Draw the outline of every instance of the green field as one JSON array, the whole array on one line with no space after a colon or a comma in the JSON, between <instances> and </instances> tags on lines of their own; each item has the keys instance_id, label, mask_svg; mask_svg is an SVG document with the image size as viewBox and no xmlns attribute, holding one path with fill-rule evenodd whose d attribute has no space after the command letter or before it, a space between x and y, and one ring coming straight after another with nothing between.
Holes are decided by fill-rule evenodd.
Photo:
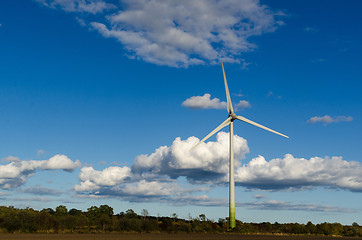
<instances>
[{"instance_id":1,"label":"green field","mask_svg":"<svg viewBox=\"0 0 362 240\"><path fill-rule=\"evenodd\" d=\"M282 235L284 236L276 235L251 235L229 234L151 234L141 233L139 234L136 233L132 234L0 234L0 240L29 240L44 239L56 240L60 239L71 240L139 240L190 240L250 240L351 240L362 239L362 238L344 237L336 237L314 236L292 236Z\"/></svg>"}]
</instances>

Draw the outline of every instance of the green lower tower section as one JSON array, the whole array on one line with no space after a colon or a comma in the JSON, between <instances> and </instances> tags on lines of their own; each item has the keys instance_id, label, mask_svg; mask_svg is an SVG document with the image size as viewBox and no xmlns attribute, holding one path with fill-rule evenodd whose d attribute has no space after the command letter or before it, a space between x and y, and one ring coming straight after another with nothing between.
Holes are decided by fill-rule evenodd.
<instances>
[{"instance_id":1,"label":"green lower tower section","mask_svg":"<svg viewBox=\"0 0 362 240\"><path fill-rule=\"evenodd\" d=\"M235 220L235 203L231 204L230 203L229 210L230 211L229 214L230 228L233 229L231 228L235 228L236 225Z\"/></svg>"}]
</instances>

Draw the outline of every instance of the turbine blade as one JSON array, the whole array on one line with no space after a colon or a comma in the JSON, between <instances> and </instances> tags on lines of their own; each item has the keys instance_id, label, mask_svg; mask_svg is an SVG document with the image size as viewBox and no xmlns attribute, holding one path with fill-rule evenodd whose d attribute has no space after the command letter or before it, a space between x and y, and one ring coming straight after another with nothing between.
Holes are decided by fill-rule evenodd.
<instances>
[{"instance_id":1,"label":"turbine blade","mask_svg":"<svg viewBox=\"0 0 362 240\"><path fill-rule=\"evenodd\" d=\"M266 130L274 133L284 137L289 138L289 137L285 135L271 129L257 123L245 118L246 117L239 116L235 117L239 120L243 121L250 124Z\"/></svg>"},{"instance_id":2,"label":"turbine blade","mask_svg":"<svg viewBox=\"0 0 362 240\"><path fill-rule=\"evenodd\" d=\"M205 141L217 132L226 126L230 124L232 118L230 117L228 118L222 123L211 132L205 137L201 140L195 145L190 149L190 151L197 147L200 144Z\"/></svg>"},{"instance_id":3,"label":"turbine blade","mask_svg":"<svg viewBox=\"0 0 362 240\"><path fill-rule=\"evenodd\" d=\"M234 112L233 109L231 100L229 90L227 83L226 77L224 69L223 62L221 61L223 73L225 88L227 100L227 109L229 113L230 114Z\"/></svg>"}]
</instances>

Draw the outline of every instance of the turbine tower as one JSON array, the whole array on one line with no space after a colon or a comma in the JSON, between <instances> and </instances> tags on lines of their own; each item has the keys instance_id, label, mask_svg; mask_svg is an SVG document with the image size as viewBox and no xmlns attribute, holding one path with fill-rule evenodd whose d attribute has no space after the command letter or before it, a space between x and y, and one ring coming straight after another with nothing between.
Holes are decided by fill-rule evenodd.
<instances>
[{"instance_id":1,"label":"turbine tower","mask_svg":"<svg viewBox=\"0 0 362 240\"><path fill-rule=\"evenodd\" d=\"M234 111L231 100L226 78L224 69L223 62L221 61L223 73L225 88L227 100L227 110L229 114L228 118L211 132L205 137L190 149L192 150L200 144L205 141L217 132L226 126L230 124L230 131L229 136L230 140L229 151L230 149L229 156L229 160L230 158L229 165L229 220L230 228L235 228L235 195L234 172L234 142L233 125L233 121L236 119L250 124L266 130L284 137L289 138L289 137L285 135L266 127L241 116L237 116Z\"/></svg>"}]
</instances>

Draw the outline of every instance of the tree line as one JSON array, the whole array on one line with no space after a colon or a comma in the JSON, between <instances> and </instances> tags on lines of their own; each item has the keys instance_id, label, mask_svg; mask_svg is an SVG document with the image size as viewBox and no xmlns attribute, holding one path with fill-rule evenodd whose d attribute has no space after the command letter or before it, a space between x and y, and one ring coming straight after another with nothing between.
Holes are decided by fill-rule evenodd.
<instances>
[{"instance_id":1,"label":"tree line","mask_svg":"<svg viewBox=\"0 0 362 240\"><path fill-rule=\"evenodd\" d=\"M113 208L107 205L93 206L84 211L73 208L69 210L63 205L59 205L54 210L51 208L46 208L40 211L30 208L20 209L12 207L0 206L0 232L4 232L12 233L16 232L27 233L93 233L116 232L141 232L156 233L160 232L175 233L221 233L232 232L246 234L298 234L340 236L353 236L362 237L362 227L355 223L350 226L344 226L339 223L328 223L314 224L310 222L306 224L294 223L271 223L267 222L259 223L245 223L236 219L236 228L229 230L228 218L220 218L217 222L206 218L205 214L200 214L197 218L184 219L178 218L177 214L172 214L171 217L161 217L149 216L148 211L144 208L139 216L130 208L126 212L114 213Z\"/></svg>"}]
</instances>

